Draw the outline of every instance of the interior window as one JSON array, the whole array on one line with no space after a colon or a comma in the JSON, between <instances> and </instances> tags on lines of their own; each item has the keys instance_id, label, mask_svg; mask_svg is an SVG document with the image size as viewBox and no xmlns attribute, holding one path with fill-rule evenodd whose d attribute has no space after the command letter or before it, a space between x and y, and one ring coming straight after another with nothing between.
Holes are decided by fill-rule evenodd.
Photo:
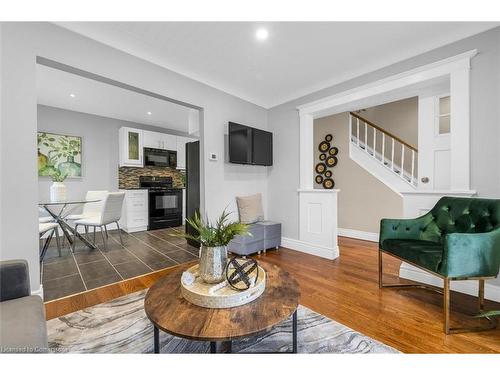
<instances>
[{"instance_id":1,"label":"interior window","mask_svg":"<svg viewBox=\"0 0 500 375\"><path fill-rule=\"evenodd\" d=\"M450 133L450 96L447 96L439 98L439 123L438 130L439 134L446 134Z\"/></svg>"}]
</instances>

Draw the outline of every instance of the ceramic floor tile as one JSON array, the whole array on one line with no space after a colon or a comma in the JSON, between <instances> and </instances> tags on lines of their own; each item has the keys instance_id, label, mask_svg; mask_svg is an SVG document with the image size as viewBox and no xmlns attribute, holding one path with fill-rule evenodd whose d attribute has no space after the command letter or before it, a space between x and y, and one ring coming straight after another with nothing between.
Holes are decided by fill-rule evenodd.
<instances>
[{"instance_id":1,"label":"ceramic floor tile","mask_svg":"<svg viewBox=\"0 0 500 375\"><path fill-rule=\"evenodd\" d=\"M197 257L192 254L188 252L183 250L179 250L179 251L169 253L168 256L169 257L175 261L179 263L182 263L187 262L198 259Z\"/></svg>"},{"instance_id":2,"label":"ceramic floor tile","mask_svg":"<svg viewBox=\"0 0 500 375\"><path fill-rule=\"evenodd\" d=\"M79 265L80 271L85 282L87 284L88 281L95 279L100 279L112 275L116 274L115 269L111 266L107 260L102 260L94 262Z\"/></svg>"},{"instance_id":3,"label":"ceramic floor tile","mask_svg":"<svg viewBox=\"0 0 500 375\"><path fill-rule=\"evenodd\" d=\"M43 282L44 294L44 301L48 301L85 291L85 287L83 282L79 274L78 274Z\"/></svg>"},{"instance_id":4,"label":"ceramic floor tile","mask_svg":"<svg viewBox=\"0 0 500 375\"><path fill-rule=\"evenodd\" d=\"M117 282L124 280L114 271L114 274L111 274L98 278L87 280L85 282L88 290L92 289L111 284Z\"/></svg>"},{"instance_id":5,"label":"ceramic floor tile","mask_svg":"<svg viewBox=\"0 0 500 375\"><path fill-rule=\"evenodd\" d=\"M50 280L61 278L66 276L73 275L78 273L78 269L72 255L69 255L57 262L45 263L43 265L43 282Z\"/></svg>"},{"instance_id":6,"label":"ceramic floor tile","mask_svg":"<svg viewBox=\"0 0 500 375\"><path fill-rule=\"evenodd\" d=\"M151 268L150 268L143 263L138 260L134 260L129 262L115 265L115 267L121 276L125 279L131 278L151 272L152 272Z\"/></svg>"}]
</instances>

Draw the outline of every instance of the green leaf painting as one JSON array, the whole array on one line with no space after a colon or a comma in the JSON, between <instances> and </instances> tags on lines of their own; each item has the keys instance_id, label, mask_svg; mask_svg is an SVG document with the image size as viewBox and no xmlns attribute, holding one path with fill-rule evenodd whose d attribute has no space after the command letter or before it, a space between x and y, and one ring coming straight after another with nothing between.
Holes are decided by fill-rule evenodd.
<instances>
[{"instance_id":1,"label":"green leaf painting","mask_svg":"<svg viewBox=\"0 0 500 375\"><path fill-rule=\"evenodd\" d=\"M38 139L37 143L38 153L38 176L64 176L77 178L82 176L82 142L81 137L55 134L44 132L38 132Z\"/></svg>"}]
</instances>

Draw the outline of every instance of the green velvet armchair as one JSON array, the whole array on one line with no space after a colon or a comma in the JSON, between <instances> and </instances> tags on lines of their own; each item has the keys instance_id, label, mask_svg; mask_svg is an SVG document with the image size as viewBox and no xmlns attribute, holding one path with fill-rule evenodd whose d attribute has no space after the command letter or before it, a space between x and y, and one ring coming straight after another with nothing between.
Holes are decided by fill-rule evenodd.
<instances>
[{"instance_id":1,"label":"green velvet armchair","mask_svg":"<svg viewBox=\"0 0 500 375\"><path fill-rule=\"evenodd\" d=\"M500 199L442 197L426 215L413 219L382 219L380 227L379 250L379 287L415 287L437 289L423 284L396 284L388 285L383 283L383 272L382 253L388 254L443 279L444 285L442 292L444 296L444 330L445 334L488 329L496 327L496 321L490 318L488 327L483 325L470 329L450 328L450 280L479 280L479 309L482 313L484 301L484 281L495 277L499 274L500 260Z\"/></svg>"}]
</instances>

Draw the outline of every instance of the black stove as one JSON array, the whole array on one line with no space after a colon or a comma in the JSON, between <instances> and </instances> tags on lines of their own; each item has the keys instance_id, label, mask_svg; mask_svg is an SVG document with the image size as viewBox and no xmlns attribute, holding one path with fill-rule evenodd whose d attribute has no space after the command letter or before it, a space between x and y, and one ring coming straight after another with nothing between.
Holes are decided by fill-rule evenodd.
<instances>
[{"instance_id":1,"label":"black stove","mask_svg":"<svg viewBox=\"0 0 500 375\"><path fill-rule=\"evenodd\" d=\"M149 192L149 222L148 229L155 229L182 226L182 212L183 208L182 193L182 189L177 188L173 188L173 181L171 177L140 176L139 180L140 184L140 188L146 188Z\"/></svg>"}]
</instances>

